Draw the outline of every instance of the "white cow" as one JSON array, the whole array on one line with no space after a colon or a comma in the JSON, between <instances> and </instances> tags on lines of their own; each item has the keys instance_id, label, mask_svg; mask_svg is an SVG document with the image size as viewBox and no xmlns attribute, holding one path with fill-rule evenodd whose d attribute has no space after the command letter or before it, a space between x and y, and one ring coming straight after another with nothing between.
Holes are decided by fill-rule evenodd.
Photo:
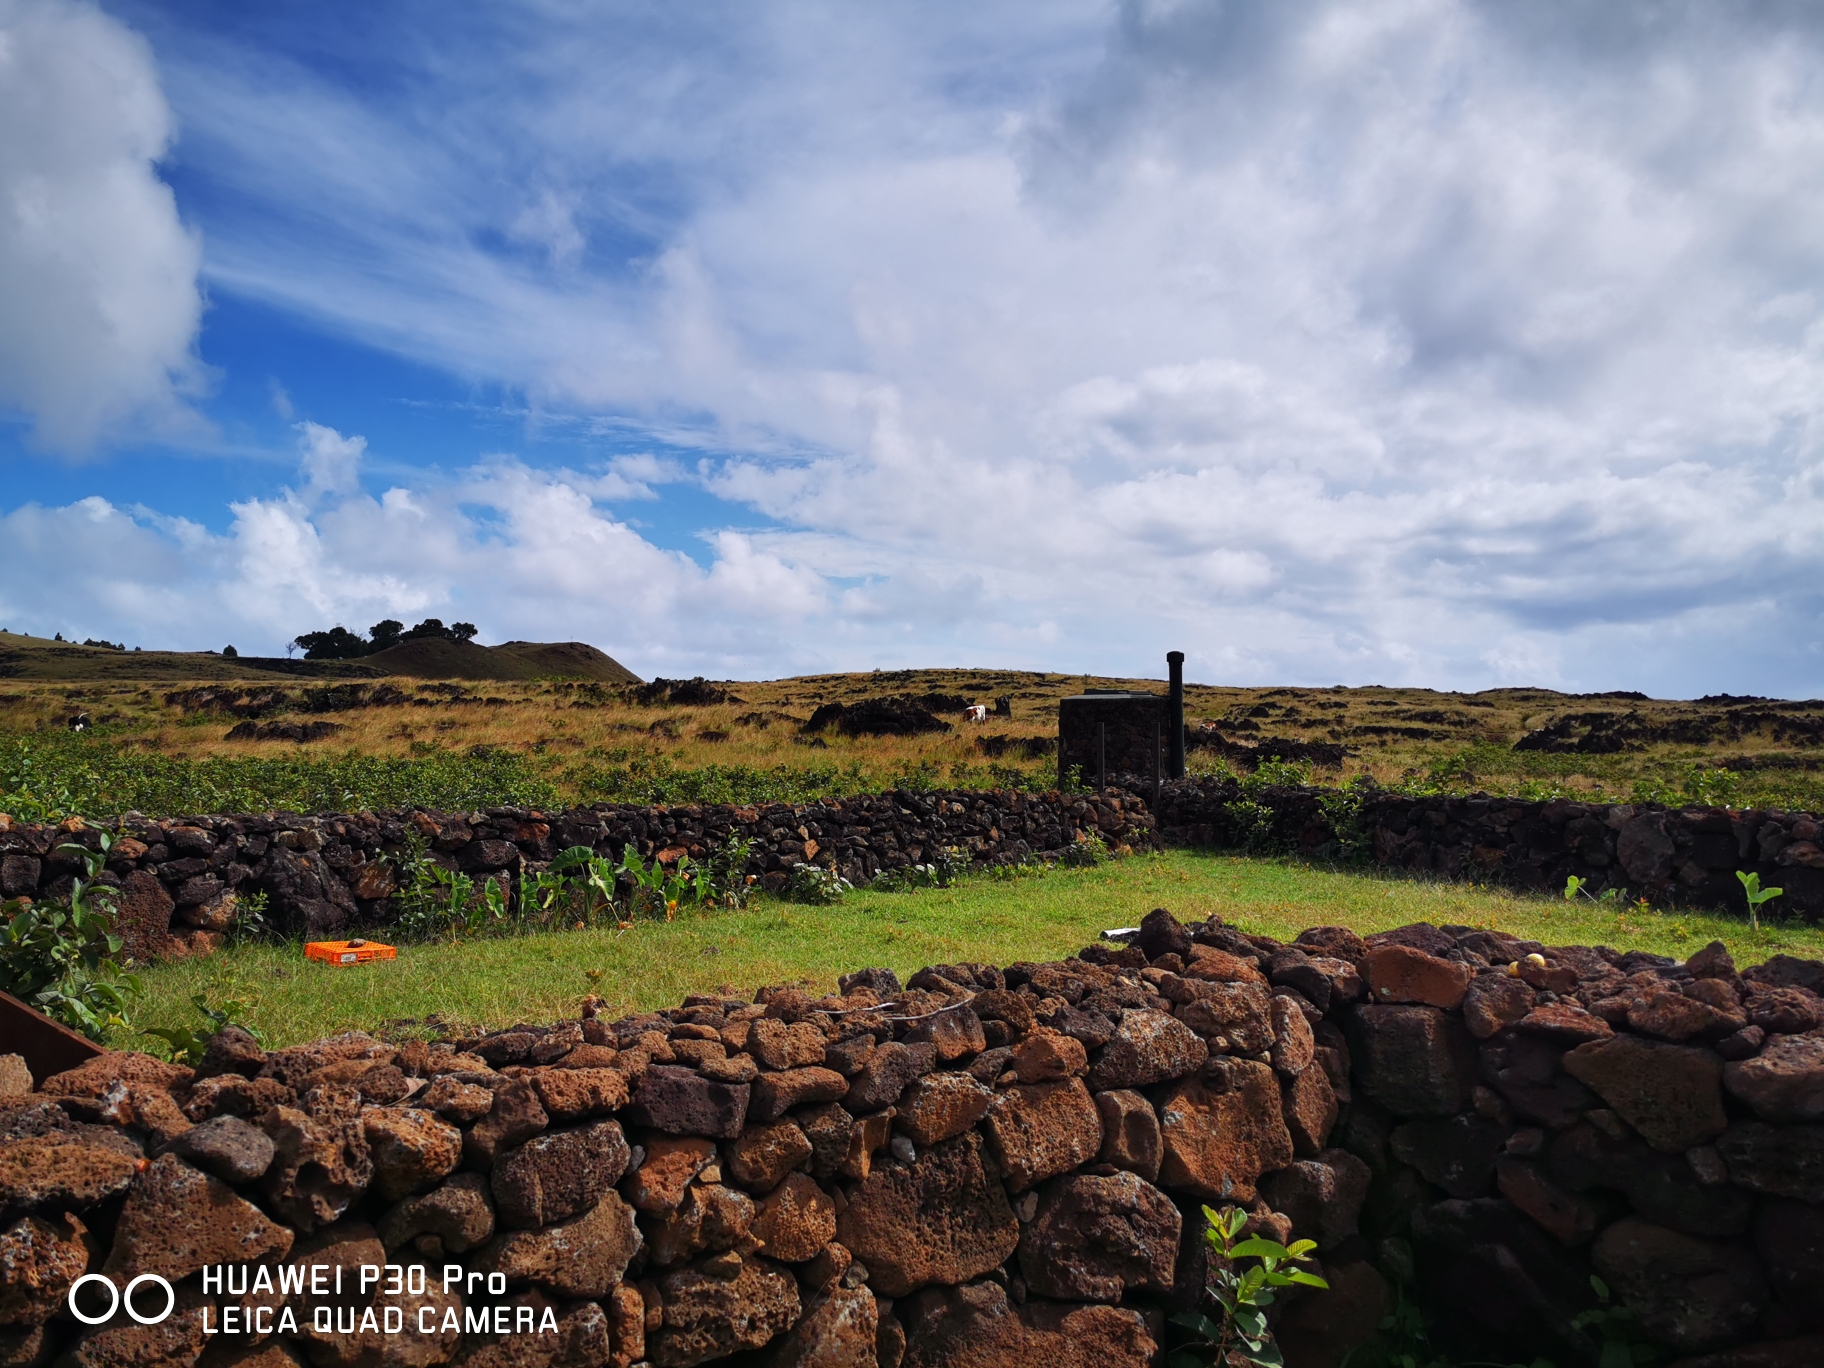
<instances>
[{"instance_id":1,"label":"white cow","mask_svg":"<svg viewBox=\"0 0 1824 1368\"><path fill-rule=\"evenodd\" d=\"M969 721L974 722L985 722L988 715L988 709L986 705L977 704L967 707L966 714Z\"/></svg>"}]
</instances>

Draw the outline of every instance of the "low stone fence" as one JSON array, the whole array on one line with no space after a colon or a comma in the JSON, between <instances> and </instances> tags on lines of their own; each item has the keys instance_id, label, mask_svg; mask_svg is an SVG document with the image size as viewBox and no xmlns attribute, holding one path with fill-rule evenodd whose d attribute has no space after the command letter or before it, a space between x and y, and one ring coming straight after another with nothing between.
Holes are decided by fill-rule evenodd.
<instances>
[{"instance_id":1,"label":"low stone fence","mask_svg":"<svg viewBox=\"0 0 1824 1368\"><path fill-rule=\"evenodd\" d=\"M1271 821L1265 844L1320 859L1366 856L1378 864L1459 879L1490 879L1528 888L1562 890L1569 875L1587 880L1592 893L1621 887L1656 904L1743 910L1744 898L1736 872L1757 872L1764 887L1783 887L1785 895L1768 912L1796 911L1812 922L1824 915L1824 837L1818 816L1781 811L1522 800L1484 795L1415 797L1381 791L1343 802L1335 790L1270 787L1250 798ZM1192 777L1163 785L1156 815L1160 838L1168 845L1234 846L1262 844L1235 780ZM1151 796L1151 781L1129 775L1125 784L1137 795Z\"/></svg>"},{"instance_id":2,"label":"low stone fence","mask_svg":"<svg viewBox=\"0 0 1824 1368\"><path fill-rule=\"evenodd\" d=\"M577 845L617 860L630 844L644 859L704 861L733 834L754 842L747 869L773 891L784 887L792 867L808 862L839 871L856 883L954 850L973 863L1003 863L1067 849L1093 833L1112 845L1146 846L1154 839L1143 801L1115 791L1096 796L940 791L863 795L804 805L656 807L602 804L551 813L506 807L462 814L418 809L346 815L241 814L154 821L129 815L117 823L102 882L118 887L119 924L128 954L142 960L210 949L234 918L238 896L257 889L266 895L272 924L289 934L330 935L350 925L383 926L393 918L402 862L417 849L449 868L479 877L516 876ZM59 826L22 824L0 815L0 896L45 898L67 894L81 859L58 848L70 843L98 850L101 834L76 820Z\"/></svg>"},{"instance_id":3,"label":"low stone fence","mask_svg":"<svg viewBox=\"0 0 1824 1368\"><path fill-rule=\"evenodd\" d=\"M36 1082L0 1065L0 1364L353 1367L391 1365L840 1368L1136 1368L1159 1361L1171 1312L1199 1304L1207 1283L1201 1205L1245 1207L1257 1232L1315 1238L1328 1292L1301 1290L1275 1309L1289 1368L1331 1368L1387 1314L1399 1276L1434 1318L1438 1347L1481 1359L1595 1363L1599 1345L1576 1318L1596 1306L1594 1272L1682 1368L1796 1368L1824 1361L1824 963L1778 959L1739 975L1717 944L1681 964L1644 954L1526 944L1489 931L1419 925L1370 937L1322 926L1286 945L1214 922L1184 926L1158 911L1128 945L1098 944L1061 963L933 965L907 979L863 969L823 999L784 987L611 1021L596 1016L465 1039L398 1044L355 1033L268 1053L235 1027L216 1035L195 1069L117 1053ZM137 1323L107 1299L138 1277Z\"/></svg>"}]
</instances>

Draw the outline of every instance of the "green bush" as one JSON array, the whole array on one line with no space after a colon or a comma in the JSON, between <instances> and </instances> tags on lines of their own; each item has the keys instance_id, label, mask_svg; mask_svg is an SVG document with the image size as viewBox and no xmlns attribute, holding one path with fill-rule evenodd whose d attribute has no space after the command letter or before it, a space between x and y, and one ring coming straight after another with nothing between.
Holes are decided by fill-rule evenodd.
<instances>
[{"instance_id":1,"label":"green bush","mask_svg":"<svg viewBox=\"0 0 1824 1368\"><path fill-rule=\"evenodd\" d=\"M30 1004L61 1023L97 1041L128 1027L127 1012L143 987L137 976L124 972L115 959L123 944L113 930L112 889L91 882L103 866L110 840L103 832L100 850L92 852L75 845L60 846L60 853L75 853L86 865L67 899L52 901L10 900L0 907L0 989Z\"/></svg>"}]
</instances>

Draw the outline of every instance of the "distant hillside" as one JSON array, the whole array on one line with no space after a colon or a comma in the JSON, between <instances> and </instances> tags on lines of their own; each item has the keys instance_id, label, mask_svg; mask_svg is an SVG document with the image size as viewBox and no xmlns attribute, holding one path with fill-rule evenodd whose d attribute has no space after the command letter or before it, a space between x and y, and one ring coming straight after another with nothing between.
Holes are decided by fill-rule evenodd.
<instances>
[{"instance_id":1,"label":"distant hillside","mask_svg":"<svg viewBox=\"0 0 1824 1368\"><path fill-rule=\"evenodd\" d=\"M424 679L527 680L543 677L586 679L615 684L639 683L639 677L593 646L578 642L546 643L510 642L494 647L423 637L357 660L317 661L279 657L225 657L215 652L124 651L49 640L0 631L0 679L81 682L229 681L278 676L303 679L373 679L390 675Z\"/></svg>"},{"instance_id":2,"label":"distant hillside","mask_svg":"<svg viewBox=\"0 0 1824 1368\"><path fill-rule=\"evenodd\" d=\"M509 642L493 648L439 638L418 638L362 658L361 663L379 674L427 679L520 680L558 676L619 684L640 682L639 677L593 646L578 642L553 643Z\"/></svg>"},{"instance_id":3,"label":"distant hillside","mask_svg":"<svg viewBox=\"0 0 1824 1368\"><path fill-rule=\"evenodd\" d=\"M89 681L151 682L232 680L274 675L316 679L378 678L383 672L361 661L309 661L279 657L225 657L215 652L125 651L60 642L9 632L0 632L0 679L84 682Z\"/></svg>"}]
</instances>

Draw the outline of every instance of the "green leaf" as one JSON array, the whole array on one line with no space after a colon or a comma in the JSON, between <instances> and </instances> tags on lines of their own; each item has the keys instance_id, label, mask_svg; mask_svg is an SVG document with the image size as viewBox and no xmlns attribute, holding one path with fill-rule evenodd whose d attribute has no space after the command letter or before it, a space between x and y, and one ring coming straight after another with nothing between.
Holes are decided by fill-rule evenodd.
<instances>
[{"instance_id":1,"label":"green leaf","mask_svg":"<svg viewBox=\"0 0 1824 1368\"><path fill-rule=\"evenodd\" d=\"M1239 1258L1251 1256L1279 1259L1285 1257L1287 1252L1285 1247L1276 1242L1255 1236L1233 1245L1228 1251L1230 1258Z\"/></svg>"},{"instance_id":2,"label":"green leaf","mask_svg":"<svg viewBox=\"0 0 1824 1368\"><path fill-rule=\"evenodd\" d=\"M1323 1278L1299 1269L1290 1274L1289 1281L1296 1284L1328 1290L1329 1284Z\"/></svg>"}]
</instances>

